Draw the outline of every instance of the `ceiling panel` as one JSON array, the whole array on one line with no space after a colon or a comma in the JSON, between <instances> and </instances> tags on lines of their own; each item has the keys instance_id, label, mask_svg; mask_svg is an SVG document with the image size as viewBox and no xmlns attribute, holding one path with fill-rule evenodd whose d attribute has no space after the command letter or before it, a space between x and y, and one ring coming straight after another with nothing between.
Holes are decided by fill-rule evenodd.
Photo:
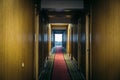
<instances>
[{"instance_id":1,"label":"ceiling panel","mask_svg":"<svg viewBox=\"0 0 120 80\"><path fill-rule=\"evenodd\" d=\"M83 0L41 0L41 8L46 8L47 9L51 8L59 10L64 9L83 9L84 7Z\"/></svg>"}]
</instances>

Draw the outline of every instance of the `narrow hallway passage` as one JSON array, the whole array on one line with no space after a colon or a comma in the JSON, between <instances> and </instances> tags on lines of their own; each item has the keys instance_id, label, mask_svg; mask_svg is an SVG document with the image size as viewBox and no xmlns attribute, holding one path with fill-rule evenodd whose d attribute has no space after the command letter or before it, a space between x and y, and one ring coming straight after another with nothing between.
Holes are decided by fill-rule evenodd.
<instances>
[{"instance_id":1,"label":"narrow hallway passage","mask_svg":"<svg viewBox=\"0 0 120 80\"><path fill-rule=\"evenodd\" d=\"M62 48L60 47L55 48L57 49L55 54L54 63L53 69L52 80L70 80L70 78L67 68L67 66L64 59L64 53L62 53Z\"/></svg>"},{"instance_id":2,"label":"narrow hallway passage","mask_svg":"<svg viewBox=\"0 0 120 80\"><path fill-rule=\"evenodd\" d=\"M45 66L43 70L42 69L42 73L40 77L39 76L39 80L85 80L83 76L82 77L82 73L78 70L77 65L75 62L75 60L71 60L69 55L65 53L63 49L65 48L59 47L55 47L54 49L55 53L54 51L48 58L48 60L46 60Z\"/></svg>"},{"instance_id":3,"label":"narrow hallway passage","mask_svg":"<svg viewBox=\"0 0 120 80\"><path fill-rule=\"evenodd\" d=\"M0 0L0 80L60 80L116 80L120 80L120 0ZM62 38L59 42L55 38L55 34L60 34ZM60 49L56 48L56 46L62 46L62 53Z\"/></svg>"}]
</instances>

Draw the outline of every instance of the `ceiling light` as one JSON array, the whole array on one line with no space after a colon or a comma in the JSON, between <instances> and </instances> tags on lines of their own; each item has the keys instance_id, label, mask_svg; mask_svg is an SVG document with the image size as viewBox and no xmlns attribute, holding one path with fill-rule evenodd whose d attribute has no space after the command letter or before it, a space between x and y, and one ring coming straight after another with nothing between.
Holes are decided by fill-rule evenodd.
<instances>
[{"instance_id":1,"label":"ceiling light","mask_svg":"<svg viewBox=\"0 0 120 80\"><path fill-rule=\"evenodd\" d=\"M66 12L70 12L72 10L63 10Z\"/></svg>"},{"instance_id":2,"label":"ceiling light","mask_svg":"<svg viewBox=\"0 0 120 80\"><path fill-rule=\"evenodd\" d=\"M71 15L66 15L66 18L71 18Z\"/></svg>"},{"instance_id":3,"label":"ceiling light","mask_svg":"<svg viewBox=\"0 0 120 80\"><path fill-rule=\"evenodd\" d=\"M55 17L53 15L49 15L50 19L51 18Z\"/></svg>"}]
</instances>

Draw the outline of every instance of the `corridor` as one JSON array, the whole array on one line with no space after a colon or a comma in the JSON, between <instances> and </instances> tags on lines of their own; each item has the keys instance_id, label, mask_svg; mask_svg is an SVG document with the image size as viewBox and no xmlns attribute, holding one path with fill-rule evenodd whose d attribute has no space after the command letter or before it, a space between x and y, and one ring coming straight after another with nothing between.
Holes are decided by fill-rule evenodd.
<instances>
[{"instance_id":1,"label":"corridor","mask_svg":"<svg viewBox=\"0 0 120 80\"><path fill-rule=\"evenodd\" d=\"M120 0L0 0L0 80L120 80L120 22Z\"/></svg>"},{"instance_id":2,"label":"corridor","mask_svg":"<svg viewBox=\"0 0 120 80\"><path fill-rule=\"evenodd\" d=\"M77 66L74 60L71 60L69 55L65 53L62 47L58 47L54 48L55 50L53 51L56 51L52 53L49 57L45 64L45 66L43 70L41 71L44 72L40 75L39 80L85 80L85 79L82 74L77 68Z\"/></svg>"},{"instance_id":3,"label":"corridor","mask_svg":"<svg viewBox=\"0 0 120 80\"><path fill-rule=\"evenodd\" d=\"M53 71L52 76L52 80L70 80L70 78L67 68L66 62L65 62L63 54L64 54L61 49L63 49L61 47L57 47L57 48L54 59Z\"/></svg>"}]
</instances>

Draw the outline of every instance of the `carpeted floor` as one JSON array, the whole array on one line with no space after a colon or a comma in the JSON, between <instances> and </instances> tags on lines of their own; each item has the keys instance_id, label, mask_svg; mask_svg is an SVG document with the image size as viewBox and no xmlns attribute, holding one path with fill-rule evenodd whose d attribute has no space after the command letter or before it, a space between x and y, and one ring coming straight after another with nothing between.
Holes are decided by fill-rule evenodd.
<instances>
[{"instance_id":1,"label":"carpeted floor","mask_svg":"<svg viewBox=\"0 0 120 80\"><path fill-rule=\"evenodd\" d=\"M56 54L55 55L53 69L52 80L70 80L70 77L68 72L66 63L64 59L64 56L60 47L59 46L56 50Z\"/></svg>"}]
</instances>

